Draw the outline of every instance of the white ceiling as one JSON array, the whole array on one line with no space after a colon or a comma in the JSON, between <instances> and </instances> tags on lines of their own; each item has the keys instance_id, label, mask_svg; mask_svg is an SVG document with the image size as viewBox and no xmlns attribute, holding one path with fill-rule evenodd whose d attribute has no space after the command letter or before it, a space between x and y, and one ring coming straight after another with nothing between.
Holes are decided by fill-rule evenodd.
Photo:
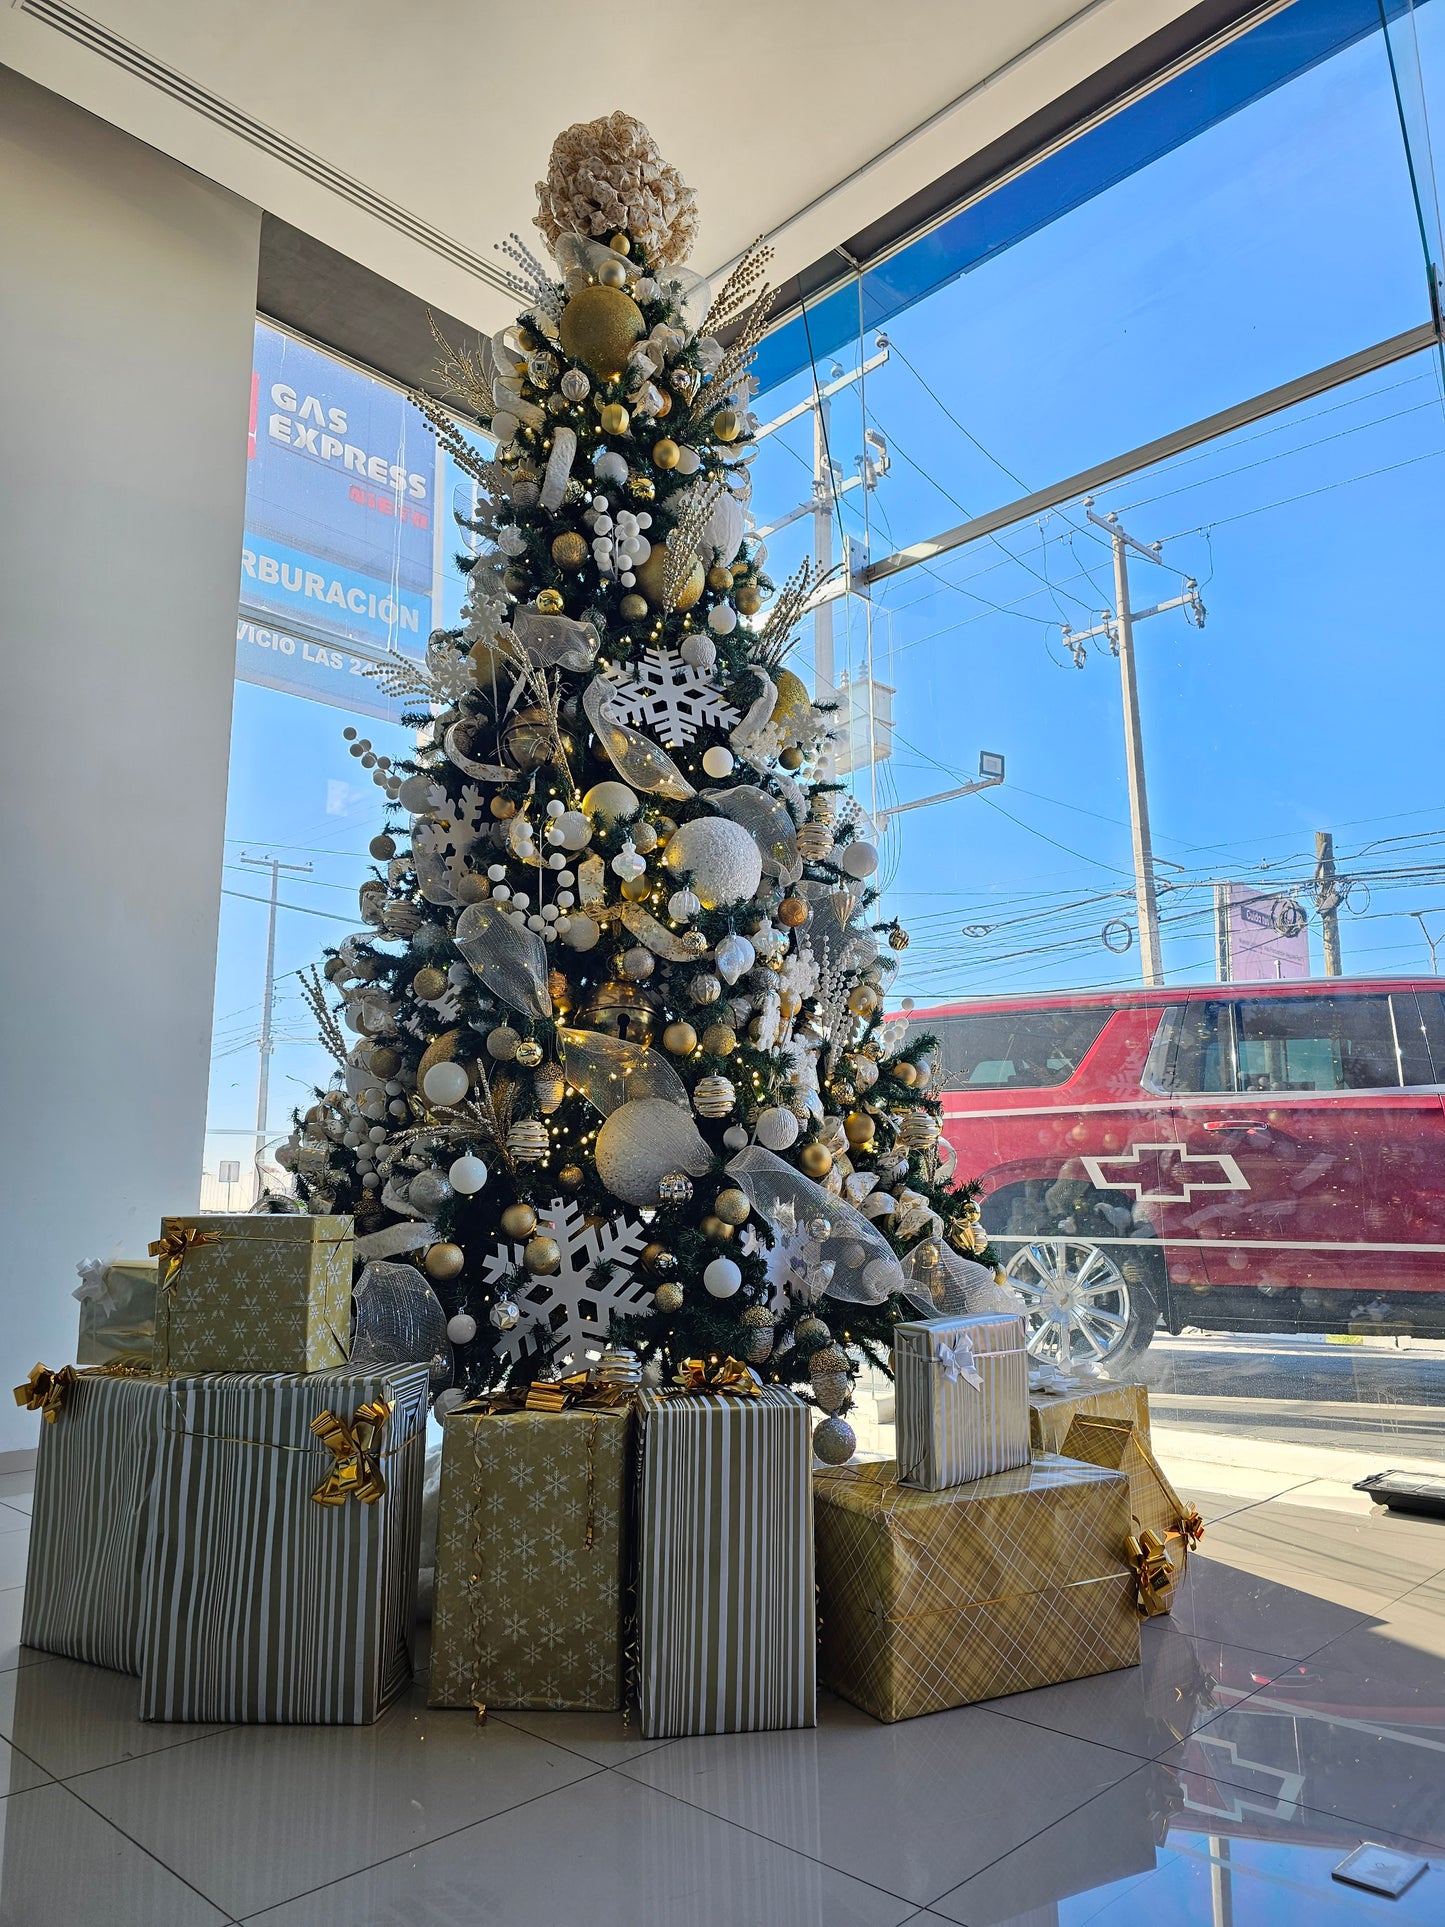
<instances>
[{"instance_id":1,"label":"white ceiling","mask_svg":"<svg viewBox=\"0 0 1445 1927\"><path fill-rule=\"evenodd\" d=\"M625 8L558 0L546 11L449 0L185 0L86 0L82 18L63 0L15 0L0 9L0 60L467 321L499 326L512 305L472 273L64 33L43 15L60 15L82 34L86 18L483 256L513 228L533 239L534 186L559 128L621 107L641 118L699 195L702 236L692 264L705 273L727 262L760 231L775 235L777 280L800 269L1186 10L1185 0L904 0L890 7L844 0L739 0L728 10L688 0Z\"/></svg>"}]
</instances>

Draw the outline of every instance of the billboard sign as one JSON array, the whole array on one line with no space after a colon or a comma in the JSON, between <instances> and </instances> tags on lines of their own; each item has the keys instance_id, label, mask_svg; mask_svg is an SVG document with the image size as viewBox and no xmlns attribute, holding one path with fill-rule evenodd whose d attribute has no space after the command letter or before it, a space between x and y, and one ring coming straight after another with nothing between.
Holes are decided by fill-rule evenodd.
<instances>
[{"instance_id":1,"label":"billboard sign","mask_svg":"<svg viewBox=\"0 0 1445 1927\"><path fill-rule=\"evenodd\" d=\"M1233 982L1289 981L1310 977L1309 945L1305 911L1293 895L1261 892L1257 886L1224 882L1217 887L1224 955L1221 979Z\"/></svg>"},{"instance_id":2,"label":"billboard sign","mask_svg":"<svg viewBox=\"0 0 1445 1927\"><path fill-rule=\"evenodd\" d=\"M455 492L424 419L398 389L262 322L256 327L248 447L248 478L237 634L237 677L380 717L395 718L399 710L364 673L366 664L390 649L420 657L445 603L460 604L460 582L444 589L450 554L451 504L438 508L443 489Z\"/></svg>"}]
</instances>

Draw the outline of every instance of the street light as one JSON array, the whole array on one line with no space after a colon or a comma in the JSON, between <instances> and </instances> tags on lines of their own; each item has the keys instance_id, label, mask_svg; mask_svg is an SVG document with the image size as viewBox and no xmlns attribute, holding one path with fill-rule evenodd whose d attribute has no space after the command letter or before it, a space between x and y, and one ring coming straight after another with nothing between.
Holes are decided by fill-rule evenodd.
<instances>
[{"instance_id":1,"label":"street light","mask_svg":"<svg viewBox=\"0 0 1445 1927\"><path fill-rule=\"evenodd\" d=\"M879 831L885 830L893 817L899 814L978 792L1002 784L1004 780L1005 758L1001 753L980 752L978 779L948 791L912 800L878 812Z\"/></svg>"}]
</instances>

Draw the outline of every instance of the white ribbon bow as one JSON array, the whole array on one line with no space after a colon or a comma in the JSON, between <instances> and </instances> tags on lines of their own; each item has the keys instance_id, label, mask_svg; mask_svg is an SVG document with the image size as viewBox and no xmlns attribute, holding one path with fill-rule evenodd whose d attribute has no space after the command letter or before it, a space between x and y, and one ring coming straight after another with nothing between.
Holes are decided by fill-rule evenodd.
<instances>
[{"instance_id":1,"label":"white ribbon bow","mask_svg":"<svg viewBox=\"0 0 1445 1927\"><path fill-rule=\"evenodd\" d=\"M967 1332L960 1334L956 1344L951 1345L945 1340L939 1339L936 1360L943 1368L945 1378L954 1384L961 1379L982 1390L983 1381L975 1363L973 1341Z\"/></svg>"},{"instance_id":2,"label":"white ribbon bow","mask_svg":"<svg viewBox=\"0 0 1445 1927\"><path fill-rule=\"evenodd\" d=\"M73 1297L82 1303L92 1299L100 1300L107 1306L113 1299L108 1287L108 1266L104 1261L92 1259L79 1263L76 1268L82 1283L73 1291Z\"/></svg>"}]
</instances>

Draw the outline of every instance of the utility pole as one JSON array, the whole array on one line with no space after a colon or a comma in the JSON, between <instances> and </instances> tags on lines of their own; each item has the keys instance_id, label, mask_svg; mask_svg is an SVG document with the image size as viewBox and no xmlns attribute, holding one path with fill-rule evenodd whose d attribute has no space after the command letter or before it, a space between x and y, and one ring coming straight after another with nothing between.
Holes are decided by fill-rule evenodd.
<instances>
[{"instance_id":1,"label":"utility pole","mask_svg":"<svg viewBox=\"0 0 1445 1927\"><path fill-rule=\"evenodd\" d=\"M309 872L313 866L284 863L273 857L255 857L242 853L242 864L271 870L264 986L260 1038L254 1161L258 1168L268 1132L269 1086L270 1059L274 1050L273 1025L275 941L277 924L279 875L282 870L299 873Z\"/></svg>"},{"instance_id":2,"label":"utility pole","mask_svg":"<svg viewBox=\"0 0 1445 1927\"><path fill-rule=\"evenodd\" d=\"M872 491L891 465L883 435L874 429L864 433L869 452L858 458L858 474L845 480L830 456L831 398L886 364L891 355L887 337L877 336L878 352L849 372L834 363L828 383L815 386L813 395L756 430L754 440L760 440L807 413L813 413L813 487L809 499L754 533L762 541L810 512L813 519L813 562L816 575L825 576L834 566L834 519L837 500L857 487ZM820 703L837 703L833 596L818 601L813 610L814 640L814 700Z\"/></svg>"},{"instance_id":3,"label":"utility pole","mask_svg":"<svg viewBox=\"0 0 1445 1927\"><path fill-rule=\"evenodd\" d=\"M1338 912L1341 897L1338 889L1332 833L1318 830L1315 834L1316 864L1314 882L1316 902L1321 924L1324 970L1326 977L1341 977L1343 971Z\"/></svg>"},{"instance_id":4,"label":"utility pole","mask_svg":"<svg viewBox=\"0 0 1445 1927\"><path fill-rule=\"evenodd\" d=\"M1102 622L1083 632L1063 627L1063 641L1073 655L1076 667L1083 667L1087 654L1083 645L1094 636L1105 635L1119 660L1135 886L1142 975L1145 985L1158 986L1164 983L1153 853L1149 820L1133 637L1133 624L1175 608L1185 608L1198 628L1204 625L1205 613L1194 578L1186 578L1184 594L1137 611L1131 607L1127 561L1131 550L1152 563L1161 564L1160 543L1146 545L1125 533L1115 515L1096 515L1090 497L1083 502L1089 521L1106 532L1110 539L1114 564L1115 610L1103 612Z\"/></svg>"},{"instance_id":5,"label":"utility pole","mask_svg":"<svg viewBox=\"0 0 1445 1927\"><path fill-rule=\"evenodd\" d=\"M1229 918L1231 887L1228 882L1216 880L1213 886L1215 952L1216 962L1216 982L1227 983L1232 980Z\"/></svg>"}]
</instances>

